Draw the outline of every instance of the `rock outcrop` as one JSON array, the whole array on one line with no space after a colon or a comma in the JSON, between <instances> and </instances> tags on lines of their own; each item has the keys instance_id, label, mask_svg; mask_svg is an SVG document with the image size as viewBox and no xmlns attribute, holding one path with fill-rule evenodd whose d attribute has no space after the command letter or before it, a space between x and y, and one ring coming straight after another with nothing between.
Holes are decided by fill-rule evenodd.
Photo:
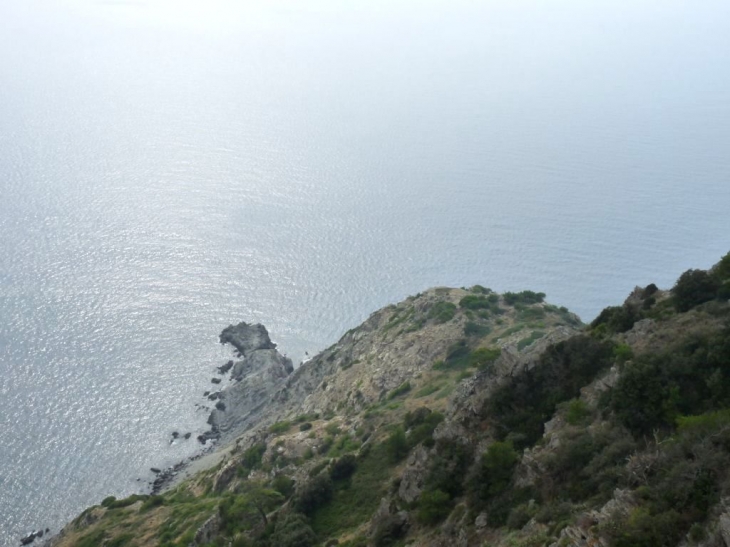
<instances>
[{"instance_id":1,"label":"rock outcrop","mask_svg":"<svg viewBox=\"0 0 730 547\"><path fill-rule=\"evenodd\" d=\"M198 438L202 442L219 438L224 442L234 439L253 425L262 423L263 410L286 379L293 371L292 361L278 352L265 327L260 324L249 324L242 322L237 325L231 325L222 331L220 338L222 344L230 343L241 358L228 367L231 371L231 383L214 397L219 401L207 420L212 430Z\"/></svg>"}]
</instances>

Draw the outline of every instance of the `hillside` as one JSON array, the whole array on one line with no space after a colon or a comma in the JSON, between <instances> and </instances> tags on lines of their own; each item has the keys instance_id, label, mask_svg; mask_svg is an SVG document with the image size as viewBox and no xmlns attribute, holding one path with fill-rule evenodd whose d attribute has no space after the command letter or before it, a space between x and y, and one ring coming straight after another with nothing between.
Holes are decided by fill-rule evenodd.
<instances>
[{"instance_id":1,"label":"hillside","mask_svg":"<svg viewBox=\"0 0 730 547\"><path fill-rule=\"evenodd\" d=\"M53 546L268 546L275 547L398 545L449 546L730 545L730 320L730 253L712 271L686 271L670 292L651 286L636 289L622 305L607 308L587 327L567 310L545 303L543 294L529 291L499 295L481 286L464 289L435 288L373 313L368 320L296 370L277 353L263 326L241 324L225 330L220 341L233 344L237 360L223 369L232 376L225 388L211 396L218 406L211 415L211 435L229 449L218 453L215 466L181 475L159 495L110 498L84 512L49 543Z\"/></svg>"}]
</instances>

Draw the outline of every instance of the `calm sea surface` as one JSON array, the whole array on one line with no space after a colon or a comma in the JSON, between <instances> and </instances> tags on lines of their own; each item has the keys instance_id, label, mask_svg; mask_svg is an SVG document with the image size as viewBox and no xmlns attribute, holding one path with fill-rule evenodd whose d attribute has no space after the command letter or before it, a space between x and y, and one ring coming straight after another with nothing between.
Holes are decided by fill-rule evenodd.
<instances>
[{"instance_id":1,"label":"calm sea surface","mask_svg":"<svg viewBox=\"0 0 730 547\"><path fill-rule=\"evenodd\" d=\"M169 444L171 431L201 433L207 413L194 407L210 384L213 369L230 355L216 343L220 329L239 320L264 322L283 351L296 359L328 345L379 307L434 285L468 286L477 283L499 290L536 289L590 321L603 306L619 303L636 284L670 285L685 268L709 266L730 249L730 9L728 1L605 1L291 2L6 0L0 8L0 546L16 545L19 537L37 526L55 530L89 504L137 492L153 477L148 468L167 466L195 452L195 440Z\"/></svg>"}]
</instances>

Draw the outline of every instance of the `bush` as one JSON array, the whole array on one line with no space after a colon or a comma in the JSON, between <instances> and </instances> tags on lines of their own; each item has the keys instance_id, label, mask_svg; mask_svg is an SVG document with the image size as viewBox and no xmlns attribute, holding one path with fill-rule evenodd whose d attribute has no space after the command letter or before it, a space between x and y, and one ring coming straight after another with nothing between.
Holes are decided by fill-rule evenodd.
<instances>
[{"instance_id":1,"label":"bush","mask_svg":"<svg viewBox=\"0 0 730 547\"><path fill-rule=\"evenodd\" d=\"M633 351L629 345L625 344L619 344L615 346L613 352L616 359L619 364L622 364L629 360L633 358Z\"/></svg>"},{"instance_id":2,"label":"bush","mask_svg":"<svg viewBox=\"0 0 730 547\"><path fill-rule=\"evenodd\" d=\"M116 497L114 496L108 496L101 502L101 506L103 507L107 507L111 506L115 501L116 503Z\"/></svg>"},{"instance_id":3,"label":"bush","mask_svg":"<svg viewBox=\"0 0 730 547\"><path fill-rule=\"evenodd\" d=\"M493 364L501 355L501 348L489 348L481 347L470 353L469 358L470 366L474 366L480 370L484 370Z\"/></svg>"},{"instance_id":4,"label":"bush","mask_svg":"<svg viewBox=\"0 0 730 547\"><path fill-rule=\"evenodd\" d=\"M305 423L301 423L299 427L299 430L303 432L306 431L311 430L313 426L312 425L310 422L303 422Z\"/></svg>"},{"instance_id":5,"label":"bush","mask_svg":"<svg viewBox=\"0 0 730 547\"><path fill-rule=\"evenodd\" d=\"M141 513L147 511L155 507L158 507L164 505L166 499L162 496L156 495L151 495L148 499L144 501L140 509Z\"/></svg>"},{"instance_id":6,"label":"bush","mask_svg":"<svg viewBox=\"0 0 730 547\"><path fill-rule=\"evenodd\" d=\"M685 312L699 304L709 301L715 298L720 285L715 278L703 270L695 269L690 269L682 274L671 291L674 299L674 304L676 309L681 312Z\"/></svg>"},{"instance_id":7,"label":"bush","mask_svg":"<svg viewBox=\"0 0 730 547\"><path fill-rule=\"evenodd\" d=\"M291 427L291 422L287 421L281 421L273 424L269 427L269 432L275 435L281 434L287 432Z\"/></svg>"},{"instance_id":8,"label":"bush","mask_svg":"<svg viewBox=\"0 0 730 547\"><path fill-rule=\"evenodd\" d=\"M472 310L489 309L495 305L490 301L487 297L483 296L471 295L467 295L460 300L459 305L460 307Z\"/></svg>"},{"instance_id":9,"label":"bush","mask_svg":"<svg viewBox=\"0 0 730 547\"><path fill-rule=\"evenodd\" d=\"M402 427L397 427L385 442L386 453L389 461L392 463L396 463L403 459L407 455L409 450L408 443L406 439L405 433Z\"/></svg>"},{"instance_id":10,"label":"bush","mask_svg":"<svg viewBox=\"0 0 730 547\"><path fill-rule=\"evenodd\" d=\"M438 490L426 491L421 494L418 505L417 517L420 522L427 525L432 525L436 524L445 518L451 512L451 498L449 494L437 489Z\"/></svg>"},{"instance_id":11,"label":"bush","mask_svg":"<svg viewBox=\"0 0 730 547\"><path fill-rule=\"evenodd\" d=\"M325 474L319 474L296 491L292 503L296 510L306 515L310 515L319 507L327 503L331 499L333 492L333 487L331 478Z\"/></svg>"},{"instance_id":12,"label":"bush","mask_svg":"<svg viewBox=\"0 0 730 547\"><path fill-rule=\"evenodd\" d=\"M147 495L142 495L135 494L123 499L117 499L113 496L109 496L102 501L102 506L106 507L109 509L115 509L127 507L141 500L143 501L148 499L150 497Z\"/></svg>"},{"instance_id":13,"label":"bush","mask_svg":"<svg viewBox=\"0 0 730 547\"><path fill-rule=\"evenodd\" d=\"M506 303L510 305L520 304L527 305L541 303L543 302L546 295L542 292L538 293L527 290L517 293L507 292L502 295Z\"/></svg>"},{"instance_id":14,"label":"bush","mask_svg":"<svg viewBox=\"0 0 730 547\"><path fill-rule=\"evenodd\" d=\"M473 286L469 289L470 291L475 293L488 295L493 293L492 289L483 287L483 286L477 284Z\"/></svg>"},{"instance_id":15,"label":"bush","mask_svg":"<svg viewBox=\"0 0 730 547\"><path fill-rule=\"evenodd\" d=\"M541 331L536 330L531 332L531 333L528 337L523 339L518 342L517 347L519 351L533 344L537 340L543 337L545 333Z\"/></svg>"},{"instance_id":16,"label":"bush","mask_svg":"<svg viewBox=\"0 0 730 547\"><path fill-rule=\"evenodd\" d=\"M464 486L464 480L471 458L471 452L468 446L455 440L441 439L435 446L435 456L431 458L430 469L425 481L425 490L440 490L448 494L453 498L461 494Z\"/></svg>"},{"instance_id":17,"label":"bush","mask_svg":"<svg viewBox=\"0 0 730 547\"><path fill-rule=\"evenodd\" d=\"M289 477L283 474L279 474L273 479L271 484L272 488L281 494L285 498L290 497L294 491L295 481Z\"/></svg>"},{"instance_id":18,"label":"bush","mask_svg":"<svg viewBox=\"0 0 730 547\"><path fill-rule=\"evenodd\" d=\"M519 459L519 455L514 449L511 442L493 442L482 456L475 480L471 482L471 490L480 500L485 501L498 496L508 489L512 480L513 471Z\"/></svg>"},{"instance_id":19,"label":"bush","mask_svg":"<svg viewBox=\"0 0 730 547\"><path fill-rule=\"evenodd\" d=\"M434 363L433 368L436 370L448 371L449 370L461 370L470 367L476 367L482 370L489 366L500 356L501 352L500 348L479 348L472 351L465 340L459 340L451 345L448 349L445 360Z\"/></svg>"},{"instance_id":20,"label":"bush","mask_svg":"<svg viewBox=\"0 0 730 547\"><path fill-rule=\"evenodd\" d=\"M469 321L465 324L464 331L464 335L467 336L482 337L487 335L491 332L491 328L487 325L483 325L473 321Z\"/></svg>"},{"instance_id":21,"label":"bush","mask_svg":"<svg viewBox=\"0 0 730 547\"><path fill-rule=\"evenodd\" d=\"M244 470L249 472L260 467L262 462L263 455L266 450L266 444L262 443L258 443L245 450L241 458L241 464Z\"/></svg>"},{"instance_id":22,"label":"bush","mask_svg":"<svg viewBox=\"0 0 730 547\"><path fill-rule=\"evenodd\" d=\"M357 470L357 461L355 456L351 454L347 454L335 461L330 470L330 477L335 481L347 479Z\"/></svg>"},{"instance_id":23,"label":"bush","mask_svg":"<svg viewBox=\"0 0 730 547\"><path fill-rule=\"evenodd\" d=\"M444 323L454 318L457 308L457 306L451 302L442 301L435 304L429 309L428 315L428 319L433 319L438 324Z\"/></svg>"},{"instance_id":24,"label":"bush","mask_svg":"<svg viewBox=\"0 0 730 547\"><path fill-rule=\"evenodd\" d=\"M638 436L649 434L655 429L673 429L678 416L702 413L730 406L730 371L727 365L730 361L730 326L718 333L686 336L663 352L642 355L634 359L631 366L626 366L611 393L611 406L620 422Z\"/></svg>"},{"instance_id":25,"label":"bush","mask_svg":"<svg viewBox=\"0 0 730 547\"><path fill-rule=\"evenodd\" d=\"M596 319L590 325L594 331L598 331L598 327L605 325L604 329L611 333L621 333L630 330L633 326L641 317L639 313L635 307L629 304L620 306L612 306L604 308Z\"/></svg>"},{"instance_id":26,"label":"bush","mask_svg":"<svg viewBox=\"0 0 730 547\"><path fill-rule=\"evenodd\" d=\"M411 386L409 382L405 382L393 390L389 393L388 398L390 400L407 393L411 390Z\"/></svg>"},{"instance_id":27,"label":"bush","mask_svg":"<svg viewBox=\"0 0 730 547\"><path fill-rule=\"evenodd\" d=\"M405 419L405 427L411 429L407 439L407 444L409 449L421 443L428 447L434 446L433 433L438 424L445 418L440 412L432 412L423 406L413 413L407 413Z\"/></svg>"},{"instance_id":28,"label":"bush","mask_svg":"<svg viewBox=\"0 0 730 547\"><path fill-rule=\"evenodd\" d=\"M642 290L641 297L642 299L646 299L653 296L659 290L657 286L653 283L652 283L648 285Z\"/></svg>"},{"instance_id":29,"label":"bush","mask_svg":"<svg viewBox=\"0 0 730 547\"><path fill-rule=\"evenodd\" d=\"M590 414L590 413L585 402L580 399L572 399L567 405L565 416L566 421L571 425L578 425L584 421Z\"/></svg>"},{"instance_id":30,"label":"bush","mask_svg":"<svg viewBox=\"0 0 730 547\"><path fill-rule=\"evenodd\" d=\"M317 538L315 534L304 515L297 513L289 513L277 520L273 535L272 533L270 544L279 547L314 547L317 543Z\"/></svg>"}]
</instances>

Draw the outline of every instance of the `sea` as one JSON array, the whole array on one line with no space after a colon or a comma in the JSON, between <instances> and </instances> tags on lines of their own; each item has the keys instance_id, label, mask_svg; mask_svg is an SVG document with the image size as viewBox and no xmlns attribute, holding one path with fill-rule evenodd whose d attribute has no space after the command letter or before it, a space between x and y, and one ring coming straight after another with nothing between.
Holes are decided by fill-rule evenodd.
<instances>
[{"instance_id":1,"label":"sea","mask_svg":"<svg viewBox=\"0 0 730 547\"><path fill-rule=\"evenodd\" d=\"M604 306L620 304L636 285L656 284L667 289L686 268L708 268L730 249L730 4L726 1L633 0L452 0L444 1L2 0L0 12L0 547L14 546L33 529L58 530L82 510L106 497L148 492L152 467L163 468L198 453L207 413L202 395L231 352L217 343L220 330L239 321L264 323L281 351L297 362L331 344L377 309L433 286L486 286L498 291L536 290L590 322Z\"/></svg>"}]
</instances>

